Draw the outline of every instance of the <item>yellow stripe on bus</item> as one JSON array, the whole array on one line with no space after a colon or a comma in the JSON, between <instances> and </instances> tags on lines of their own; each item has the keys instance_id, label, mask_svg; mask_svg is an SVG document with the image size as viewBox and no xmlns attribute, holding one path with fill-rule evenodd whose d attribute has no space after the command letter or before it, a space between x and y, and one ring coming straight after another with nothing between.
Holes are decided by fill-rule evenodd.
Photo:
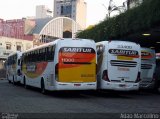
<instances>
[{"instance_id":1,"label":"yellow stripe on bus","mask_svg":"<svg viewBox=\"0 0 160 119\"><path fill-rule=\"evenodd\" d=\"M69 68L67 68L59 69L59 80L57 81L62 82L76 82L74 83L79 82L96 82L96 64L83 64L77 67Z\"/></svg>"},{"instance_id":2,"label":"yellow stripe on bus","mask_svg":"<svg viewBox=\"0 0 160 119\"><path fill-rule=\"evenodd\" d=\"M133 60L133 58L131 57L121 56L117 56L117 59L120 60Z\"/></svg>"}]
</instances>

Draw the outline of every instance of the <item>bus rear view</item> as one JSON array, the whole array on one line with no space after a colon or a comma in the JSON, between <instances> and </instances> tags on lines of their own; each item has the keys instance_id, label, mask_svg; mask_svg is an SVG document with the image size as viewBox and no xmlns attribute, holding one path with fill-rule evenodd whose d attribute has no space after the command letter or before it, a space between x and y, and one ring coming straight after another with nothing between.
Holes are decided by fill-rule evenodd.
<instances>
[{"instance_id":1,"label":"bus rear view","mask_svg":"<svg viewBox=\"0 0 160 119\"><path fill-rule=\"evenodd\" d=\"M21 69L21 63L20 59L22 55L22 52L18 51L17 51L13 53L8 56L6 66L6 77L10 84L11 81L13 84L18 83L20 82L22 77L20 76L22 76Z\"/></svg>"},{"instance_id":2,"label":"bus rear view","mask_svg":"<svg viewBox=\"0 0 160 119\"><path fill-rule=\"evenodd\" d=\"M60 41L59 45L58 58L58 62L56 67L57 81L57 90L79 90L96 89L96 49L94 41L83 39L81 40L65 40Z\"/></svg>"},{"instance_id":3,"label":"bus rear view","mask_svg":"<svg viewBox=\"0 0 160 119\"><path fill-rule=\"evenodd\" d=\"M112 41L108 42L108 41L98 43L104 45L103 57L101 66L100 79L100 88L103 89L115 90L124 91L137 90L139 89L140 73L140 46L137 44L132 42L122 41Z\"/></svg>"},{"instance_id":4,"label":"bus rear view","mask_svg":"<svg viewBox=\"0 0 160 119\"><path fill-rule=\"evenodd\" d=\"M147 88L145 89L150 88L154 88L155 79L155 75L156 61L155 50L148 48L141 48L141 77L140 88Z\"/></svg>"}]
</instances>

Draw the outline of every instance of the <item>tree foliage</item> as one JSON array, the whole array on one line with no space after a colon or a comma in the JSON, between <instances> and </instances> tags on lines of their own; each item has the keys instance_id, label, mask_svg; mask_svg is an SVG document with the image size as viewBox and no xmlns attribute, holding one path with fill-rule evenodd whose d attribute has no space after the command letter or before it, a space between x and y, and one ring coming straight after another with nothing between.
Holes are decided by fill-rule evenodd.
<instances>
[{"instance_id":1,"label":"tree foliage","mask_svg":"<svg viewBox=\"0 0 160 119\"><path fill-rule=\"evenodd\" d=\"M104 40L120 38L124 36L142 31L145 31L157 25L160 25L160 7L159 9L160 4L160 0L145 0L141 5L132 9L127 10L126 12L119 15L118 16L107 19L106 19L100 23L89 29L84 30L76 34L78 38L83 38L94 39L96 42Z\"/></svg>"}]
</instances>

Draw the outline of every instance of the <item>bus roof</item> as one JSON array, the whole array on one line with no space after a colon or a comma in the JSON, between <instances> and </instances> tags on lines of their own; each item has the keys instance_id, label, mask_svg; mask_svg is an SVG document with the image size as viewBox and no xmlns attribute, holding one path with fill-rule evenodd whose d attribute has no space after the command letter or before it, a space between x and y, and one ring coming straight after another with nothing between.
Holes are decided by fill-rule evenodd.
<instances>
[{"instance_id":1,"label":"bus roof","mask_svg":"<svg viewBox=\"0 0 160 119\"><path fill-rule=\"evenodd\" d=\"M70 38L61 38L63 39L58 39L54 41L47 43L41 45L30 49L26 51L23 52L26 53L36 50L37 49L39 49L44 48L48 46L51 46L58 43L60 41L73 40L89 40L93 42L95 41L91 39L84 39Z\"/></svg>"},{"instance_id":2,"label":"bus roof","mask_svg":"<svg viewBox=\"0 0 160 119\"><path fill-rule=\"evenodd\" d=\"M100 43L104 44L112 42L124 42L133 43L137 45L141 45L135 42L129 41L116 40L109 40L107 41L101 41L96 43L96 44Z\"/></svg>"}]
</instances>

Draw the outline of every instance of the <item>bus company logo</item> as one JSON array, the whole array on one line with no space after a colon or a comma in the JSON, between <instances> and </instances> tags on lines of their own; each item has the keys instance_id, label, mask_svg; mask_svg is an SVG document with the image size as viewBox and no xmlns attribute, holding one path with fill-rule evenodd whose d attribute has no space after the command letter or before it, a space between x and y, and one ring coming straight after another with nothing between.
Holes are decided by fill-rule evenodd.
<instances>
[{"instance_id":1,"label":"bus company logo","mask_svg":"<svg viewBox=\"0 0 160 119\"><path fill-rule=\"evenodd\" d=\"M133 50L129 50L117 49L109 49L109 53L112 54L119 56L124 56L136 58L140 58L139 57L138 51Z\"/></svg>"},{"instance_id":2,"label":"bus company logo","mask_svg":"<svg viewBox=\"0 0 160 119\"><path fill-rule=\"evenodd\" d=\"M66 52L69 53L67 52L72 53L95 53L95 50L93 48L89 48L77 47L63 47L63 49L62 47L60 51L62 52Z\"/></svg>"},{"instance_id":3,"label":"bus company logo","mask_svg":"<svg viewBox=\"0 0 160 119\"><path fill-rule=\"evenodd\" d=\"M142 51L141 52L141 58L144 59L149 59L153 58L153 56L150 52Z\"/></svg>"}]
</instances>

